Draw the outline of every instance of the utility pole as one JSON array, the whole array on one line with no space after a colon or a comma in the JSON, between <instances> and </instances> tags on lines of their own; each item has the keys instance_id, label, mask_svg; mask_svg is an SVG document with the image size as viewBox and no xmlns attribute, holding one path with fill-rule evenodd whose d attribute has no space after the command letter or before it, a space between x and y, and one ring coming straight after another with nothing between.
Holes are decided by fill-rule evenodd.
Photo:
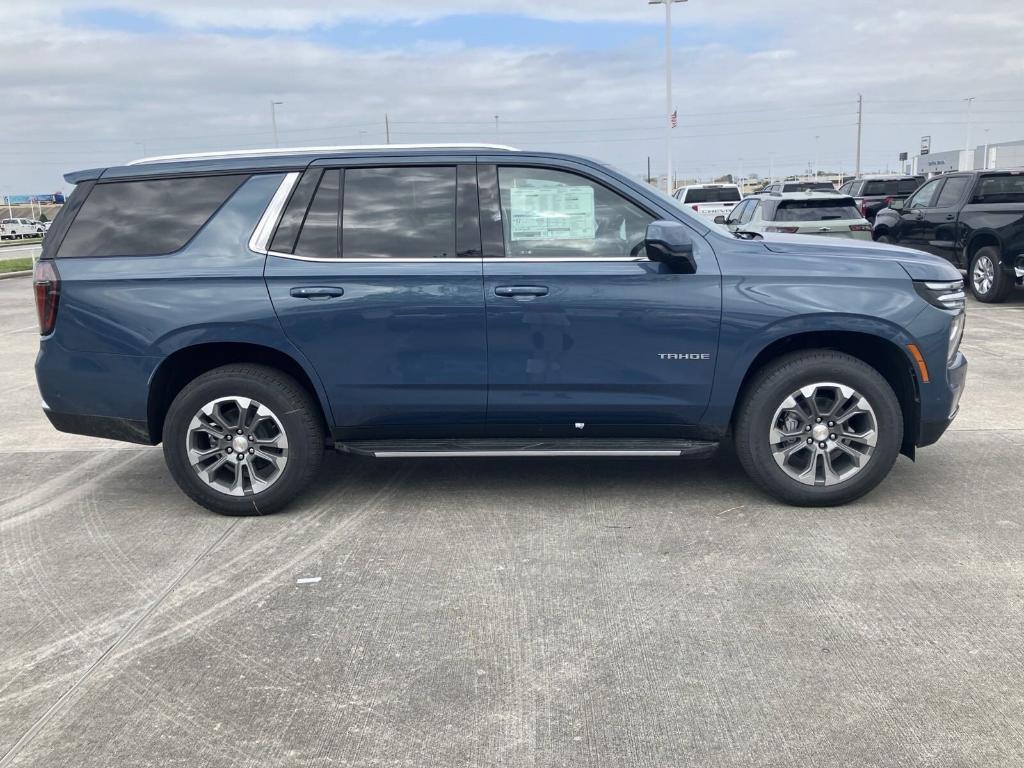
<instances>
[{"instance_id":1,"label":"utility pole","mask_svg":"<svg viewBox=\"0 0 1024 768\"><path fill-rule=\"evenodd\" d=\"M673 174L672 151L672 117L673 111L672 100L672 33L671 8L674 3L688 1L686 0L647 0L650 5L664 4L666 12L665 21L666 83L666 123L665 127L666 133L666 185L668 194L672 193Z\"/></svg>"},{"instance_id":2,"label":"utility pole","mask_svg":"<svg viewBox=\"0 0 1024 768\"><path fill-rule=\"evenodd\" d=\"M964 100L967 102L966 115L966 127L965 150L969 152L971 148L972 108L975 97L970 97Z\"/></svg>"},{"instance_id":3,"label":"utility pole","mask_svg":"<svg viewBox=\"0 0 1024 768\"><path fill-rule=\"evenodd\" d=\"M283 101L277 101L271 100L270 102L272 122L273 136L274 147L276 148L279 146L278 133L276 118L276 106L283 105Z\"/></svg>"},{"instance_id":4,"label":"utility pole","mask_svg":"<svg viewBox=\"0 0 1024 768\"><path fill-rule=\"evenodd\" d=\"M387 113L385 115L385 124L386 140L386 144L390 144L390 130L389 117Z\"/></svg>"},{"instance_id":5,"label":"utility pole","mask_svg":"<svg viewBox=\"0 0 1024 768\"><path fill-rule=\"evenodd\" d=\"M499 115L495 115L494 117L495 123L496 137L500 137Z\"/></svg>"},{"instance_id":6,"label":"utility pole","mask_svg":"<svg viewBox=\"0 0 1024 768\"><path fill-rule=\"evenodd\" d=\"M859 92L858 97L858 112L857 135L855 173L855 177L861 176L861 158L862 138L863 116L863 96Z\"/></svg>"},{"instance_id":7,"label":"utility pole","mask_svg":"<svg viewBox=\"0 0 1024 768\"><path fill-rule=\"evenodd\" d=\"M651 182L651 159L649 154L647 160L647 175L646 179L648 184L652 183Z\"/></svg>"},{"instance_id":8,"label":"utility pole","mask_svg":"<svg viewBox=\"0 0 1024 768\"><path fill-rule=\"evenodd\" d=\"M816 134L815 139L815 155L813 172L813 176L816 181L819 173L819 159L820 155L819 150L819 142L820 136Z\"/></svg>"}]
</instances>

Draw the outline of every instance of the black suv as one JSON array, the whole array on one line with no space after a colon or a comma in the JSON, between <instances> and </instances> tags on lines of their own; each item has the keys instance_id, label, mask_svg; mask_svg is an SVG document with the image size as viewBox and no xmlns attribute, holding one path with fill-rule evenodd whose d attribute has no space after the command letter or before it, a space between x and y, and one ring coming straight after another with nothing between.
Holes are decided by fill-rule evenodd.
<instances>
[{"instance_id":1,"label":"black suv","mask_svg":"<svg viewBox=\"0 0 1024 768\"><path fill-rule=\"evenodd\" d=\"M855 198L856 205L864 218L873 222L877 212L889 206L895 201L901 201L914 192L926 179L924 175L887 176L859 177L843 184L838 190Z\"/></svg>"}]
</instances>

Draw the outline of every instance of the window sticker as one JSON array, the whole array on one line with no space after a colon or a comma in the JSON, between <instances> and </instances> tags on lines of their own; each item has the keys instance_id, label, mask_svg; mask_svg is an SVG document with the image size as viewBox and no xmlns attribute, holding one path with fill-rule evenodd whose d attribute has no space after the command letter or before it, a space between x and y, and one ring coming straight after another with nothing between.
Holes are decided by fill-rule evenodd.
<instances>
[{"instance_id":1,"label":"window sticker","mask_svg":"<svg viewBox=\"0 0 1024 768\"><path fill-rule=\"evenodd\" d=\"M538 240L596 240L596 226L594 190L591 186L559 186L539 186L515 187L511 189L511 241Z\"/></svg>"}]
</instances>

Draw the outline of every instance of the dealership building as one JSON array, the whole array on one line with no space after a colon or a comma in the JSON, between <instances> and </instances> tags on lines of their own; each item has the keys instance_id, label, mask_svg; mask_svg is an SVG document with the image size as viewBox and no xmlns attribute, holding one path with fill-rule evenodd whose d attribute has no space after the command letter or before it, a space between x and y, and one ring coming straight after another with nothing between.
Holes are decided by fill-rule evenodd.
<instances>
[{"instance_id":1,"label":"dealership building","mask_svg":"<svg viewBox=\"0 0 1024 768\"><path fill-rule=\"evenodd\" d=\"M973 150L954 150L918 155L910 159L910 172L917 174L927 174L963 170L1024 168L1024 140L1017 141L980 145Z\"/></svg>"}]
</instances>

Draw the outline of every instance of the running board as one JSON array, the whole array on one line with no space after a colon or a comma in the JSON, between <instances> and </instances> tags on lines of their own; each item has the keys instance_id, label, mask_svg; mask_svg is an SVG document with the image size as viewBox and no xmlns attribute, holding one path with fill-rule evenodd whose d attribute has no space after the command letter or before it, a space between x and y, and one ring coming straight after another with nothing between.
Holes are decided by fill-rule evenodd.
<instances>
[{"instance_id":1,"label":"running board","mask_svg":"<svg viewBox=\"0 0 1024 768\"><path fill-rule=\"evenodd\" d=\"M475 439L457 440L411 439L337 442L334 447L338 451L380 458L537 457L563 456L568 457L672 457L705 458L711 456L718 447L718 442L675 439L533 439L512 438L508 439Z\"/></svg>"}]
</instances>

